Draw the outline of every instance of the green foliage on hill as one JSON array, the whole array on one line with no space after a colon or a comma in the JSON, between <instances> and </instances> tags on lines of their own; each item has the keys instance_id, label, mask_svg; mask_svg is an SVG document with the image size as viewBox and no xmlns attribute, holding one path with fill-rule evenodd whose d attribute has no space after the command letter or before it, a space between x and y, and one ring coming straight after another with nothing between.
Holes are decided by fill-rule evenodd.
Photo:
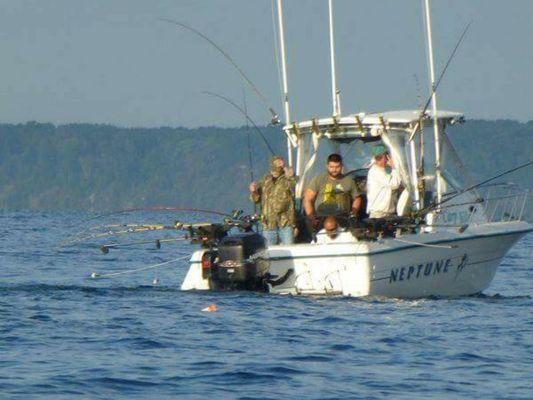
<instances>
[{"instance_id":1,"label":"green foliage on hill","mask_svg":"<svg viewBox=\"0 0 533 400\"><path fill-rule=\"evenodd\" d=\"M0 126L0 209L67 209L104 210L156 205L175 205L222 209L231 209L232 204L241 207L249 207L246 189L250 179L246 134L245 128L225 129L215 127L195 129L175 128L133 129L91 124L56 125L33 123ZM266 165L268 154L260 138L256 134L251 137L256 165ZM281 135L273 129L265 129L274 147L279 141L281 153Z\"/></svg>"},{"instance_id":2,"label":"green foliage on hill","mask_svg":"<svg viewBox=\"0 0 533 400\"><path fill-rule=\"evenodd\" d=\"M0 124L0 209L56 209L107 210L159 205L196 207L226 210L236 208L251 209L247 191L250 175L246 134L246 128L223 128L213 127L193 129L179 128L126 128L93 124L56 125L30 122L25 124ZM490 176L532 158L533 151L533 122L497 121L474 120L459 128L450 128L450 136L460 155L477 179ZM256 178L265 171L270 155L258 133L250 132L254 158L254 173ZM279 154L285 154L285 140L277 126L262 129L270 143ZM528 169L508 178L531 187L532 169Z\"/></svg>"}]
</instances>

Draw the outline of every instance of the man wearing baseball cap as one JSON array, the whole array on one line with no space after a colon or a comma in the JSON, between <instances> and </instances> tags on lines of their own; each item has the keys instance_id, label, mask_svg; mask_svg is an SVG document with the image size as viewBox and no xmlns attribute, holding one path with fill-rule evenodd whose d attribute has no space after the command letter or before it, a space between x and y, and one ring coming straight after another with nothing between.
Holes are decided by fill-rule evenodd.
<instances>
[{"instance_id":1,"label":"man wearing baseball cap","mask_svg":"<svg viewBox=\"0 0 533 400\"><path fill-rule=\"evenodd\" d=\"M367 212L371 218L384 218L396 215L397 192L401 185L401 181L400 176L394 168L394 164L392 159L386 146L382 144L378 144L372 147L373 163L368 173L367 180Z\"/></svg>"},{"instance_id":2,"label":"man wearing baseball cap","mask_svg":"<svg viewBox=\"0 0 533 400\"><path fill-rule=\"evenodd\" d=\"M295 215L295 199L294 192L296 181L292 169L285 166L284 158L280 156L275 156L271 158L270 167L270 171L258 182L252 182L249 187L251 200L255 203L261 203L261 216L263 228L263 233L268 245L275 245L280 243L288 245L293 243L294 239Z\"/></svg>"}]
</instances>

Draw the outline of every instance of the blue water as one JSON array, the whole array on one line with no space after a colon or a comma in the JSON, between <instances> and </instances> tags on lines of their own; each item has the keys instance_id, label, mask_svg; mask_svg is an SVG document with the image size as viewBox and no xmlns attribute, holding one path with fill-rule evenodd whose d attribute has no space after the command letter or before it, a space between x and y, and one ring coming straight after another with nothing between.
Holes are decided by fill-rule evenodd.
<instances>
[{"instance_id":1,"label":"blue water","mask_svg":"<svg viewBox=\"0 0 533 400\"><path fill-rule=\"evenodd\" d=\"M418 398L533 398L533 234L525 238L509 252L485 296L450 299L431 299L410 301L324 297L285 297L251 293L185 293L178 290L187 268L186 262L106 279L90 279L91 272L106 273L147 266L189 253L193 247L187 243L167 243L158 251L150 244L101 254L95 242L58 248L59 243L80 229L89 214L27 213L0 213L0 397L58 399L89 398L279 399ZM172 216L150 214L137 219L172 223ZM207 314L200 310L213 302L219 311ZM150 234L152 238L177 236L170 232ZM93 220L87 226L107 221ZM126 236L123 241L142 238Z\"/></svg>"}]
</instances>

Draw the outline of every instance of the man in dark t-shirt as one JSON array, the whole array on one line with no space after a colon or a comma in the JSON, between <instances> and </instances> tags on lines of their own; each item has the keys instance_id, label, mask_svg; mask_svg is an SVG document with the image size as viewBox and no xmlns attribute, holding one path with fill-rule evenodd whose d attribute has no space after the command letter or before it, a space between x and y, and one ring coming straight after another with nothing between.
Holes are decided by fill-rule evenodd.
<instances>
[{"instance_id":1,"label":"man in dark t-shirt","mask_svg":"<svg viewBox=\"0 0 533 400\"><path fill-rule=\"evenodd\" d=\"M343 165L341 156L337 154L331 154L327 160L327 172L312 179L305 192L303 204L306 215L312 222L314 227L317 228L319 224L318 216L337 215L346 215L352 212L357 214L361 206L361 198L353 179L346 177L342 174Z\"/></svg>"}]
</instances>

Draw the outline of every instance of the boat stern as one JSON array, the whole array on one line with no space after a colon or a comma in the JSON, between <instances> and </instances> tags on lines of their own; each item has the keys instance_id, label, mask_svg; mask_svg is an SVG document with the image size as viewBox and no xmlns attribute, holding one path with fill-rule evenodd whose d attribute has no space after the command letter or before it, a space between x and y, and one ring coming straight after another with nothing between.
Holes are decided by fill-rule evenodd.
<instances>
[{"instance_id":1,"label":"boat stern","mask_svg":"<svg viewBox=\"0 0 533 400\"><path fill-rule=\"evenodd\" d=\"M208 277L204 277L202 265L202 260L204 253L208 250L202 249L194 252L191 257L190 261L190 265L189 269L181 286L181 290L187 291L190 290L210 290L210 285Z\"/></svg>"}]
</instances>

